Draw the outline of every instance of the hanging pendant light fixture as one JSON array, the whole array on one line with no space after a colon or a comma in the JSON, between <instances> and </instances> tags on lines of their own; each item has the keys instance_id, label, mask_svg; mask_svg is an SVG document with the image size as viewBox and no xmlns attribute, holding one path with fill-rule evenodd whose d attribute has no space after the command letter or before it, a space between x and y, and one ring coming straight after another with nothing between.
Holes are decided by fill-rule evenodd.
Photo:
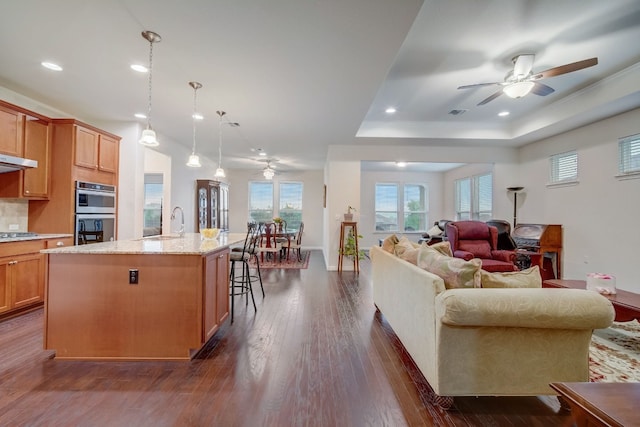
<instances>
[{"instance_id":1,"label":"hanging pendant light fixture","mask_svg":"<svg viewBox=\"0 0 640 427\"><path fill-rule=\"evenodd\" d=\"M273 168L271 167L270 160L267 160L267 165L263 171L263 176L268 180L272 180L275 174L275 172Z\"/></svg>"},{"instance_id":2,"label":"hanging pendant light fixture","mask_svg":"<svg viewBox=\"0 0 640 427\"><path fill-rule=\"evenodd\" d=\"M215 112L219 115L219 155L218 168L217 168L214 176L219 178L223 178L226 176L225 173L224 168L223 170L221 165L222 139L222 120L223 116L227 113L219 110Z\"/></svg>"},{"instance_id":3,"label":"hanging pendant light fixture","mask_svg":"<svg viewBox=\"0 0 640 427\"><path fill-rule=\"evenodd\" d=\"M147 126L145 130L143 130L139 143L146 146L153 147L159 145L155 132L151 126L152 91L152 70L153 48L153 43L161 41L161 36L155 32L149 31L143 31L142 36L150 43L149 60L149 66L148 71L149 75L148 80L148 101L147 122Z\"/></svg>"},{"instance_id":4,"label":"hanging pendant light fixture","mask_svg":"<svg viewBox=\"0 0 640 427\"><path fill-rule=\"evenodd\" d=\"M196 120L200 117L197 112L197 90L201 88L202 84L198 82L192 81L188 83L194 90L193 113L192 117L193 123L193 141L192 152L190 156L186 165L190 167L201 167L201 165L199 157L196 153Z\"/></svg>"}]
</instances>

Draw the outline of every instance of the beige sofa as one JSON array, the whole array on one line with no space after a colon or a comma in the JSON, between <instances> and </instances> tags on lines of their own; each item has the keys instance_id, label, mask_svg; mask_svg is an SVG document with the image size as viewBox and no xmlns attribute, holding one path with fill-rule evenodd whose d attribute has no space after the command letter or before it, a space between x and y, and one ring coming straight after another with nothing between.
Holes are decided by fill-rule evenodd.
<instances>
[{"instance_id":1,"label":"beige sofa","mask_svg":"<svg viewBox=\"0 0 640 427\"><path fill-rule=\"evenodd\" d=\"M446 409L452 405L454 396L546 395L555 393L548 385L552 382L581 382L589 380L588 355L592 330L610 326L614 317L614 311L610 302L596 292L579 290L538 288L506 289L471 288L467 289L446 289L442 279L374 245L370 250L374 301L435 392L434 400Z\"/></svg>"}]
</instances>

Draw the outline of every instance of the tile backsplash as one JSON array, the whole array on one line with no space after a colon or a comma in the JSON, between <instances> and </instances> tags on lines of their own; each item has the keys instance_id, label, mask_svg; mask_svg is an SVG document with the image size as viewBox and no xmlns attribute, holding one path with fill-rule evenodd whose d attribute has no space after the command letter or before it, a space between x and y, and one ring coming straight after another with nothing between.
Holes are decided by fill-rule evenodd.
<instances>
[{"instance_id":1,"label":"tile backsplash","mask_svg":"<svg viewBox=\"0 0 640 427\"><path fill-rule=\"evenodd\" d=\"M19 231L23 232L28 231L28 200L10 199L0 199L0 231Z\"/></svg>"}]
</instances>

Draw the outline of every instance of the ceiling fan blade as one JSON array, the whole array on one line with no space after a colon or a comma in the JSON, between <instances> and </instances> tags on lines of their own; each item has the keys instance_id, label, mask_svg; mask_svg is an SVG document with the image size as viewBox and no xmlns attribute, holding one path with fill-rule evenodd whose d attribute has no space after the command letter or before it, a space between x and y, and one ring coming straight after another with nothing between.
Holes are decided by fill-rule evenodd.
<instances>
[{"instance_id":1,"label":"ceiling fan blade","mask_svg":"<svg viewBox=\"0 0 640 427\"><path fill-rule=\"evenodd\" d=\"M539 80L537 79L548 78L572 72L576 71L593 66L597 65L598 61L597 57L588 59L556 67L543 71L532 76L532 79Z\"/></svg>"},{"instance_id":2,"label":"ceiling fan blade","mask_svg":"<svg viewBox=\"0 0 640 427\"><path fill-rule=\"evenodd\" d=\"M539 82L534 82L534 86L530 92L540 96L546 96L556 91L552 88L546 85Z\"/></svg>"},{"instance_id":3,"label":"ceiling fan blade","mask_svg":"<svg viewBox=\"0 0 640 427\"><path fill-rule=\"evenodd\" d=\"M492 82L488 83L483 83L468 85L459 86L457 89L465 89L470 88L488 86L497 85L501 85L504 83L502 82Z\"/></svg>"},{"instance_id":4,"label":"ceiling fan blade","mask_svg":"<svg viewBox=\"0 0 640 427\"><path fill-rule=\"evenodd\" d=\"M486 104L491 101L503 94L503 90L499 90L492 95L477 104L478 106Z\"/></svg>"},{"instance_id":5,"label":"ceiling fan blade","mask_svg":"<svg viewBox=\"0 0 640 427\"><path fill-rule=\"evenodd\" d=\"M532 69L535 56L534 54L523 54L514 58L514 65L513 76L516 78L523 78L529 75Z\"/></svg>"}]
</instances>

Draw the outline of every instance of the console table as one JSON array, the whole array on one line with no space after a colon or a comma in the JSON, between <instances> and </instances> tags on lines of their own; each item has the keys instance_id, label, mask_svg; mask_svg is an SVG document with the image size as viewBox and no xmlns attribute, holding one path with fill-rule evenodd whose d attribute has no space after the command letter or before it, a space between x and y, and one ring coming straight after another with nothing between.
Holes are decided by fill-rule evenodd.
<instances>
[{"instance_id":1,"label":"console table","mask_svg":"<svg viewBox=\"0 0 640 427\"><path fill-rule=\"evenodd\" d=\"M610 295L602 295L610 300L615 310L615 321L622 322L631 321L635 319L640 320L640 294L638 294L618 289L617 288L617 293ZM582 280L543 280L543 287L550 288L561 288L586 289L586 281Z\"/></svg>"},{"instance_id":2,"label":"console table","mask_svg":"<svg viewBox=\"0 0 640 427\"><path fill-rule=\"evenodd\" d=\"M640 383L589 383L570 382L568 383L551 383L550 387L557 391L570 405L573 418L577 427L613 426L618 427L638 425L640 421L640 417L638 413L636 403L640 401Z\"/></svg>"}]
</instances>

